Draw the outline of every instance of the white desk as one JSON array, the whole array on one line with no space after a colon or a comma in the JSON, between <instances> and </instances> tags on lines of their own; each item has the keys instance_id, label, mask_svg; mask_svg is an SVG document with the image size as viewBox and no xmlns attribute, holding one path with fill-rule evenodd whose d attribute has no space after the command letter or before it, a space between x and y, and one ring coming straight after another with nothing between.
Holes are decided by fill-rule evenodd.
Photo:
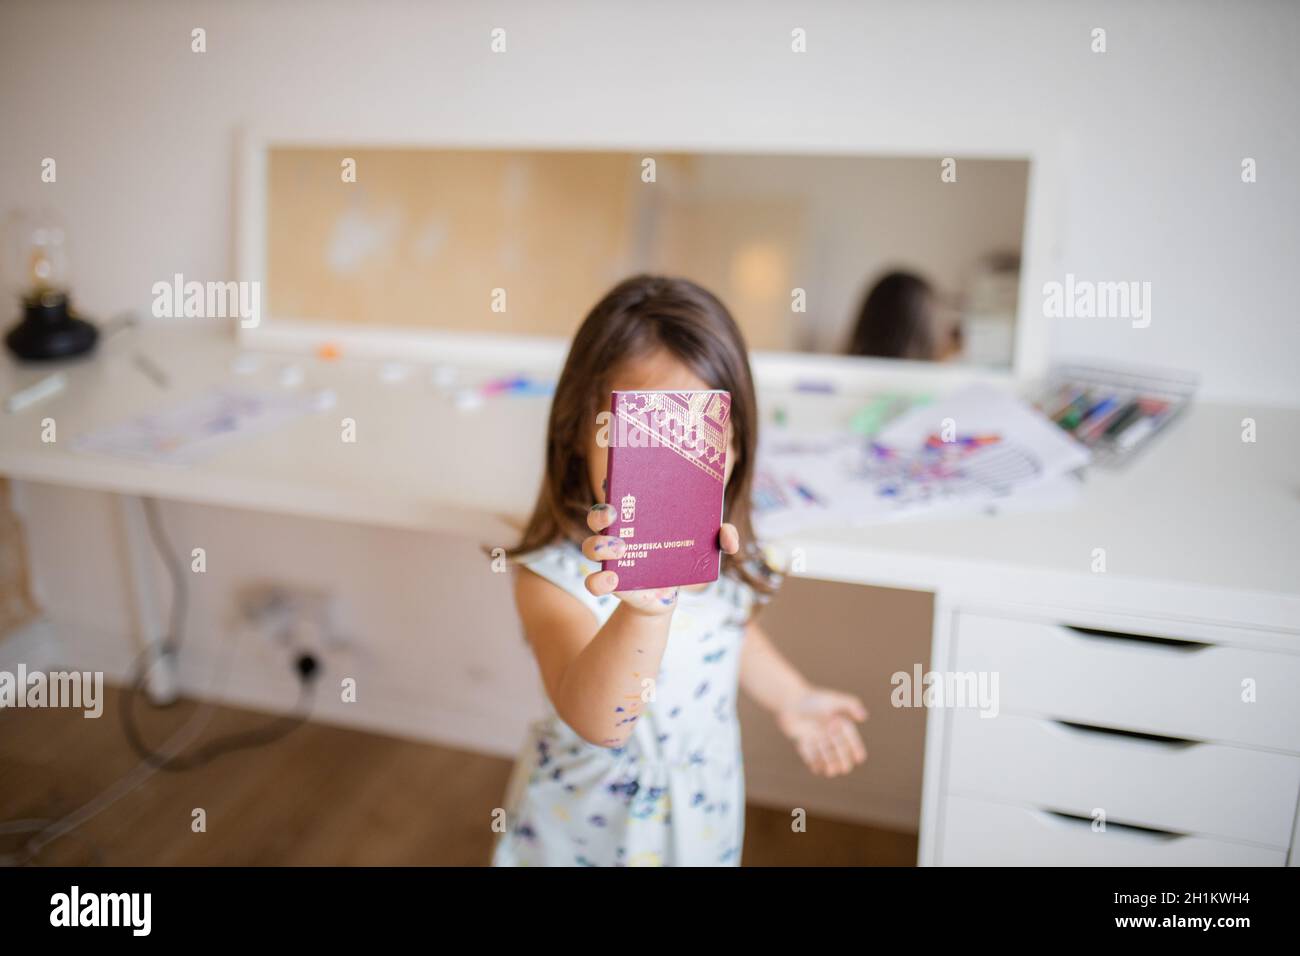
<instances>
[{"instance_id":1,"label":"white desk","mask_svg":"<svg viewBox=\"0 0 1300 956\"><path fill-rule=\"evenodd\" d=\"M1081 501L1068 510L913 521L864 529L830 528L777 543L802 549L807 577L935 592L932 670L999 672L1004 719L986 721L957 710L933 710L928 721L920 862L1028 862L1279 863L1300 861L1293 827L1300 788L1300 505L1300 413L1295 410L1196 406L1124 472L1090 472ZM258 372L235 376L235 341L220 331L147 327L112 343L95 361L70 367L67 392L16 415L0 415L0 472L16 479L297 515L510 540L509 523L530 509L540 475L546 398L497 398L472 411L458 411L420 369L399 385L379 382L377 365L264 355ZM74 436L236 380L275 389L277 368L288 362L305 368L304 388L329 387L338 395L336 407L272 432L235 441L199 468L176 468L84 455L70 449ZM766 395L764 405L779 402L794 425L852 411L852 396ZM163 390L130 364L136 349L154 358L173 378ZM44 372L0 363L0 393L8 394ZM1241 419L1256 419L1258 442L1241 442ZM342 442L340 420L356 420L357 442ZM58 441L41 442L41 421L56 421ZM1111 823L1103 835L1088 824L1098 807ZM1256 703L1239 700L1244 679L1256 681ZM1103 732L1105 727L1173 739L1165 742ZM1106 549L1106 573L1092 572L1095 548ZM1076 627L1117 632L1109 637L1083 634Z\"/></svg>"}]
</instances>

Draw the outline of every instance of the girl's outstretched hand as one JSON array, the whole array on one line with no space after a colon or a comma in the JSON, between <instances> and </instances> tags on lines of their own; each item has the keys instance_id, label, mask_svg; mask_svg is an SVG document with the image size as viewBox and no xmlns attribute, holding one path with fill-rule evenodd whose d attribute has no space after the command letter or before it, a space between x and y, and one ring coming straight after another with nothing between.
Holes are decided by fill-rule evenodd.
<instances>
[{"instance_id":1,"label":"girl's outstretched hand","mask_svg":"<svg viewBox=\"0 0 1300 956\"><path fill-rule=\"evenodd\" d=\"M810 770L818 776L832 777L847 773L867 759L867 751L855 723L865 721L869 714L859 699L851 694L823 688L813 688L796 701L776 714L778 726L794 744L798 753Z\"/></svg>"},{"instance_id":2,"label":"girl's outstretched hand","mask_svg":"<svg viewBox=\"0 0 1300 956\"><path fill-rule=\"evenodd\" d=\"M618 577L617 572L601 570L587 576L585 584L589 592L597 596L612 594L626 605L640 613L651 615L668 614L677 606L679 588L618 591ZM601 533L615 521L616 513L612 506L605 504L596 504L590 510L587 518L588 528L595 533L583 541L582 552L591 561L617 560L626 552L626 543L618 538ZM739 549L739 534L732 524L722 524L719 534L719 544L724 553L735 554Z\"/></svg>"}]
</instances>

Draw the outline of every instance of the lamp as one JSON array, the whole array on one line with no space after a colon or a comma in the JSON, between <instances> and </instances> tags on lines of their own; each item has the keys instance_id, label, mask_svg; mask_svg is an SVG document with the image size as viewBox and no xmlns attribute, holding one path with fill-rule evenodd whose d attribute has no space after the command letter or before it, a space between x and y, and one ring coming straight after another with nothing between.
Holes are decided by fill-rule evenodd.
<instances>
[{"instance_id":1,"label":"lamp","mask_svg":"<svg viewBox=\"0 0 1300 956\"><path fill-rule=\"evenodd\" d=\"M19 358L29 360L54 360L78 355L93 349L99 333L94 325L76 316L70 306L68 257L66 247L66 231L58 217L51 210L42 210L36 213L21 212L11 217L8 232L10 288L23 302L23 316L6 335L6 345Z\"/></svg>"}]
</instances>

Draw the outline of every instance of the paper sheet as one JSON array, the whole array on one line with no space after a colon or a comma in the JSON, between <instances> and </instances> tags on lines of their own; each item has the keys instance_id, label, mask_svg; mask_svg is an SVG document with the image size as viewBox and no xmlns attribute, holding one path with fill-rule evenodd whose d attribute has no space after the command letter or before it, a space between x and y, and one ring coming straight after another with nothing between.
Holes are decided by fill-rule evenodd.
<instances>
[{"instance_id":1,"label":"paper sheet","mask_svg":"<svg viewBox=\"0 0 1300 956\"><path fill-rule=\"evenodd\" d=\"M995 501L1009 506L1017 494L1030 506L1030 489L1047 485L1089 463L1089 452L1028 405L990 386L974 385L904 413L870 441L847 431L800 435L776 428L761 441L755 485L755 523L761 536L779 536L809 527L841 524L858 525L894 520L916 514L986 507ZM1038 496L1043 502L1064 501L1074 489L1058 484L1054 493Z\"/></svg>"},{"instance_id":2,"label":"paper sheet","mask_svg":"<svg viewBox=\"0 0 1300 956\"><path fill-rule=\"evenodd\" d=\"M165 412L141 416L117 425L105 427L76 438L73 444L75 450L171 464L191 464L211 455L222 445L236 438L262 433L285 424L320 407L322 396L318 393L294 393L218 387Z\"/></svg>"}]
</instances>

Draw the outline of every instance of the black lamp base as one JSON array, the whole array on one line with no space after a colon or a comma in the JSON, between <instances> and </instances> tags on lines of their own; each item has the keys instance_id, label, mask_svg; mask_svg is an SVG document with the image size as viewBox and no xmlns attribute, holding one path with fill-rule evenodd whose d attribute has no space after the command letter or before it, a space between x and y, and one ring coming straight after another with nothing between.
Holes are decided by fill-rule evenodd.
<instances>
[{"instance_id":1,"label":"black lamp base","mask_svg":"<svg viewBox=\"0 0 1300 956\"><path fill-rule=\"evenodd\" d=\"M24 316L6 335L5 342L10 351L20 359L32 361L43 361L69 358L89 352L95 345L98 338L98 330L93 324L75 316L70 310L68 296L60 294L24 299Z\"/></svg>"}]
</instances>

